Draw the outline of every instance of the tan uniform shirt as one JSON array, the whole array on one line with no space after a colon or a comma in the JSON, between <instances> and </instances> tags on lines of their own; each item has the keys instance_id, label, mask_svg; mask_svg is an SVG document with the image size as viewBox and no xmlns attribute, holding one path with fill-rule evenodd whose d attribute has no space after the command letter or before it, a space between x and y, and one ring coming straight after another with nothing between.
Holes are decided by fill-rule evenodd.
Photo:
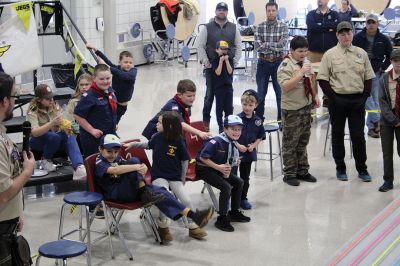
<instances>
[{"instance_id":1,"label":"tan uniform shirt","mask_svg":"<svg viewBox=\"0 0 400 266\"><path fill-rule=\"evenodd\" d=\"M18 176L21 172L21 168L19 152L16 146L12 141L6 134L6 129L3 124L0 123L0 192L6 191L12 184L14 178ZM23 200L22 189L18 194L9 201L0 205L0 221L10 220L18 217L22 214L23 208Z\"/></svg>"},{"instance_id":2,"label":"tan uniform shirt","mask_svg":"<svg viewBox=\"0 0 400 266\"><path fill-rule=\"evenodd\" d=\"M55 106L48 110L42 109L37 108L37 107L32 109L30 108L27 114L27 121L31 122L31 127L33 128L42 126L52 120L60 114L61 110L60 106L57 103ZM52 127L52 131L57 132L59 131L59 126Z\"/></svg>"},{"instance_id":3,"label":"tan uniform shirt","mask_svg":"<svg viewBox=\"0 0 400 266\"><path fill-rule=\"evenodd\" d=\"M396 91L397 81L396 81L400 76L400 75L394 72L393 75L393 79L392 79L389 74L388 81L389 92L391 100L391 104L392 108L395 108L396 104Z\"/></svg>"},{"instance_id":4,"label":"tan uniform shirt","mask_svg":"<svg viewBox=\"0 0 400 266\"><path fill-rule=\"evenodd\" d=\"M80 97L78 98L72 98L68 103L66 111L64 114L64 118L69 120L70 121L75 121L74 116L74 110L78 103L80 99Z\"/></svg>"},{"instance_id":5,"label":"tan uniform shirt","mask_svg":"<svg viewBox=\"0 0 400 266\"><path fill-rule=\"evenodd\" d=\"M328 81L335 92L339 94L353 94L362 93L364 89L364 81L374 78L375 75L366 52L361 48L354 46L353 45L347 48L343 48L340 44L338 44L326 52L322 58L317 77L317 80L324 80Z\"/></svg>"},{"instance_id":6,"label":"tan uniform shirt","mask_svg":"<svg viewBox=\"0 0 400 266\"><path fill-rule=\"evenodd\" d=\"M281 104L282 109L289 110L297 110L302 108L312 103L312 96L310 95L306 98L304 87L303 78L296 85L296 87L287 92L282 91ZM277 74L278 81L281 88L291 79L299 72L301 68L298 64L298 61L289 56L289 58L285 58L282 62L278 69Z\"/></svg>"}]
</instances>

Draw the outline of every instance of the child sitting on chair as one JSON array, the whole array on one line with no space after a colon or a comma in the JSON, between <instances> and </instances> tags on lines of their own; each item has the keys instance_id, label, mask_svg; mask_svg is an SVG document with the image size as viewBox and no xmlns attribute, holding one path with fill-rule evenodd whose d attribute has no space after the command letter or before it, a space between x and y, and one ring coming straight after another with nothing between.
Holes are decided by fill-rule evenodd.
<instances>
[{"instance_id":1,"label":"child sitting on chair","mask_svg":"<svg viewBox=\"0 0 400 266\"><path fill-rule=\"evenodd\" d=\"M189 157L186 146L182 137L182 126L177 114L174 112L170 111L161 113L158 118L157 129L158 133L154 134L149 142L134 142L123 145L127 148L135 147L136 148L144 148L153 150L152 156L153 162L151 172L152 180L152 184L158 186L163 187L167 190L170 189L182 203L192 209L194 209L188 194L184 188L188 166ZM168 221L165 216L161 212L157 221L160 228L160 235L163 240L168 242L173 240L168 227ZM190 219L188 218L189 236L198 239L205 237L208 234Z\"/></svg>"},{"instance_id":2,"label":"child sitting on chair","mask_svg":"<svg viewBox=\"0 0 400 266\"><path fill-rule=\"evenodd\" d=\"M71 125L70 121L63 119L62 109L60 107L53 99L53 93L50 87L45 84L40 84L34 90L35 96L32 100L28 108L27 119L31 124L32 130L31 132L30 147L34 150L43 152L43 159L42 164L44 169L48 171L55 171L56 169L52 161L54 155L57 151L64 150L70 159L74 170L73 179L80 179L86 176L86 171L83 163L83 159L77 142L75 136L72 135Z\"/></svg>"},{"instance_id":3,"label":"child sitting on chair","mask_svg":"<svg viewBox=\"0 0 400 266\"><path fill-rule=\"evenodd\" d=\"M131 202L140 200L144 206L148 206L152 204L156 205L160 210L164 214L171 219L176 220L183 216L189 217L201 227L205 226L213 214L213 207L206 210L196 210L196 213L181 203L170 193L163 187L145 184L144 176L147 171L146 164L140 163L137 158L133 157L128 160L123 159L119 154L122 146L119 139L115 135L107 134L100 139L99 154L96 159L96 163L94 171L95 177L95 182L103 191L105 199L123 203ZM159 229L162 233L162 228Z\"/></svg>"}]
</instances>

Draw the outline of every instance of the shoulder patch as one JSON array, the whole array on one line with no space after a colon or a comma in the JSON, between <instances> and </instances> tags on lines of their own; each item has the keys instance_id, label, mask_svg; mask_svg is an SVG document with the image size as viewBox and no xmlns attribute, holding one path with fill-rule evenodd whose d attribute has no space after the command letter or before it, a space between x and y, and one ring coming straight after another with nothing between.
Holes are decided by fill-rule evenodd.
<instances>
[{"instance_id":1,"label":"shoulder patch","mask_svg":"<svg viewBox=\"0 0 400 266\"><path fill-rule=\"evenodd\" d=\"M257 126L261 126L262 122L262 120L260 119L256 119L255 122L256 127Z\"/></svg>"},{"instance_id":2,"label":"shoulder patch","mask_svg":"<svg viewBox=\"0 0 400 266\"><path fill-rule=\"evenodd\" d=\"M215 139L211 139L213 140L210 140L211 145L212 144L216 144L216 140Z\"/></svg>"},{"instance_id":3,"label":"shoulder patch","mask_svg":"<svg viewBox=\"0 0 400 266\"><path fill-rule=\"evenodd\" d=\"M86 97L88 94L89 93L85 92L81 95L84 97Z\"/></svg>"},{"instance_id":4,"label":"shoulder patch","mask_svg":"<svg viewBox=\"0 0 400 266\"><path fill-rule=\"evenodd\" d=\"M175 105L171 107L171 111L172 110L178 111L179 109L180 108L176 105Z\"/></svg>"}]
</instances>

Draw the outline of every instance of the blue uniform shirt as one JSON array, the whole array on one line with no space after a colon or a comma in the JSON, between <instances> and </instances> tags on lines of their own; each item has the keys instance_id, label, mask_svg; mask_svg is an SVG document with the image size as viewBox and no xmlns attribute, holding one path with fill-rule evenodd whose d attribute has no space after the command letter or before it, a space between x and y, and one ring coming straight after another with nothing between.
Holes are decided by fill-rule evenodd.
<instances>
[{"instance_id":1,"label":"blue uniform shirt","mask_svg":"<svg viewBox=\"0 0 400 266\"><path fill-rule=\"evenodd\" d=\"M196 160L197 162L201 162L200 158L202 157L205 158L209 159L215 163L218 164L223 164L227 163L229 146L229 143L218 137L214 137L214 138L204 142L197 156Z\"/></svg>"},{"instance_id":2,"label":"blue uniform shirt","mask_svg":"<svg viewBox=\"0 0 400 266\"><path fill-rule=\"evenodd\" d=\"M116 126L117 114L113 112L109 103L107 97L91 90L89 90L83 94L75 109L73 113L87 120L90 125L94 128L98 129L102 131L104 135L109 134L115 134L116 130ZM83 127L80 127L80 133L87 134L91 134L82 128ZM113 91L110 87L108 90L113 92ZM116 100L114 92L113 99Z\"/></svg>"},{"instance_id":3,"label":"blue uniform shirt","mask_svg":"<svg viewBox=\"0 0 400 266\"><path fill-rule=\"evenodd\" d=\"M265 131L261 120L255 113L251 118L247 118L244 112L242 112L237 115L242 119L243 124L242 131L240 138L238 139L238 143L243 145L247 147L249 144L253 143L258 139L265 139ZM244 162L251 162L257 160L257 154L255 148L251 153L249 152L241 153L242 158L241 161Z\"/></svg>"},{"instance_id":4,"label":"blue uniform shirt","mask_svg":"<svg viewBox=\"0 0 400 266\"><path fill-rule=\"evenodd\" d=\"M211 63L213 71L213 83L212 83L215 89L221 88L232 87L233 79L233 73L231 74L228 73L226 64L224 61L223 64L221 73L219 76L215 74L215 70L216 70L219 64L219 57L215 59L214 58ZM229 57L229 61L233 70L233 60Z\"/></svg>"},{"instance_id":5,"label":"blue uniform shirt","mask_svg":"<svg viewBox=\"0 0 400 266\"><path fill-rule=\"evenodd\" d=\"M156 124L157 124L159 115L163 112L168 111L175 111L178 113L180 121L184 123L184 117L183 119L185 108L178 103L174 98L172 98L163 106L159 113L151 119L141 134L149 140L150 140L155 133L157 133ZM189 116L191 113L191 107L187 107L189 112Z\"/></svg>"},{"instance_id":6,"label":"blue uniform shirt","mask_svg":"<svg viewBox=\"0 0 400 266\"><path fill-rule=\"evenodd\" d=\"M181 162L184 161L189 160L189 155L185 144L182 137L177 141L167 141L161 133L156 133L151 139L148 144L149 148L153 150L153 156L152 154L153 164L151 170L152 180L159 178L163 178L170 181L181 181L182 166Z\"/></svg>"},{"instance_id":7,"label":"blue uniform shirt","mask_svg":"<svg viewBox=\"0 0 400 266\"><path fill-rule=\"evenodd\" d=\"M135 157L133 157L128 160L123 159L122 157L118 156L114 162L108 162L103 156L99 154L96 159L95 167L94 172L95 178L95 182L104 192L108 192L113 190L115 185L116 187L120 181L120 176L114 176L107 173L108 168L115 166L122 165L134 164L138 164L141 162Z\"/></svg>"},{"instance_id":8,"label":"blue uniform shirt","mask_svg":"<svg viewBox=\"0 0 400 266\"><path fill-rule=\"evenodd\" d=\"M115 94L118 102L127 102L131 100L133 94L135 82L137 74L137 68L133 67L129 71L125 71L120 68L120 66L114 65L101 51L97 50L95 54L104 60L106 64L110 66L110 69L113 76L112 79L112 86L115 91Z\"/></svg>"}]
</instances>

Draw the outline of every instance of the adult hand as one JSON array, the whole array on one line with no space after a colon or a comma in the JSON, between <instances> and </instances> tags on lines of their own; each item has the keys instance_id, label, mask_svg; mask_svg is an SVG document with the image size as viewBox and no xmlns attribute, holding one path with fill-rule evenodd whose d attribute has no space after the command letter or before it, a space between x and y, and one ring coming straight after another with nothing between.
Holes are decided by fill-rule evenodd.
<instances>
[{"instance_id":1,"label":"adult hand","mask_svg":"<svg viewBox=\"0 0 400 266\"><path fill-rule=\"evenodd\" d=\"M316 96L314 99L314 104L315 108L319 108L321 105L320 99Z\"/></svg>"},{"instance_id":2,"label":"adult hand","mask_svg":"<svg viewBox=\"0 0 400 266\"><path fill-rule=\"evenodd\" d=\"M247 147L238 143L237 142L236 147L237 147L239 151L243 153L247 151Z\"/></svg>"},{"instance_id":3,"label":"adult hand","mask_svg":"<svg viewBox=\"0 0 400 266\"><path fill-rule=\"evenodd\" d=\"M56 116L52 121L51 119L51 125L54 126L59 126L62 122L63 118L61 113L60 115Z\"/></svg>"},{"instance_id":4,"label":"adult hand","mask_svg":"<svg viewBox=\"0 0 400 266\"><path fill-rule=\"evenodd\" d=\"M101 130L97 129L94 128L94 129L89 133L96 138L100 138L103 134L103 132Z\"/></svg>"},{"instance_id":5,"label":"adult hand","mask_svg":"<svg viewBox=\"0 0 400 266\"><path fill-rule=\"evenodd\" d=\"M27 155L27 152L25 151L22 152L23 160L22 169L28 174L28 178L30 177L33 172L34 168L35 161L33 153L30 150ZM29 157L28 159L28 155L29 154Z\"/></svg>"},{"instance_id":6,"label":"adult hand","mask_svg":"<svg viewBox=\"0 0 400 266\"><path fill-rule=\"evenodd\" d=\"M255 148L255 144L253 143L252 143L248 145L247 150L249 152L253 152L254 148Z\"/></svg>"},{"instance_id":7,"label":"adult hand","mask_svg":"<svg viewBox=\"0 0 400 266\"><path fill-rule=\"evenodd\" d=\"M23 219L22 215L20 215L18 224L17 225L16 230L17 232L21 232L23 228L24 223L24 219Z\"/></svg>"}]
</instances>

